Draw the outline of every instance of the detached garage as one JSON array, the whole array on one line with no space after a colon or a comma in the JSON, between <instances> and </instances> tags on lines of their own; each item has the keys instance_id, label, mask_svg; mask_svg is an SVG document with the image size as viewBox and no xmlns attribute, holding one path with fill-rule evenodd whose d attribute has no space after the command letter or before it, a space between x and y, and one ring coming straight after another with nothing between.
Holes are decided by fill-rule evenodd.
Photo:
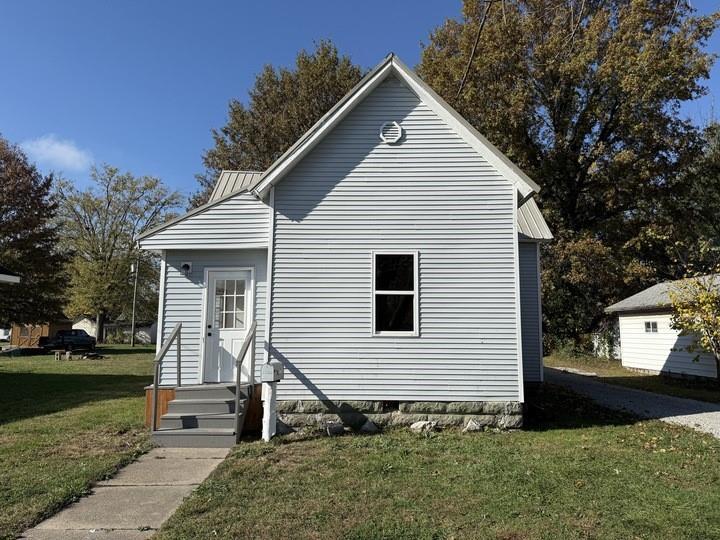
<instances>
[{"instance_id":1,"label":"detached garage","mask_svg":"<svg viewBox=\"0 0 720 540\"><path fill-rule=\"evenodd\" d=\"M676 282L671 281L655 285L606 308L606 313L617 314L619 319L620 347L621 362L624 367L652 372L715 378L717 374L714 359L710 353L689 352L688 347L695 341L691 335L683 335L671 327L671 316L672 312L670 292Z\"/></svg>"}]
</instances>

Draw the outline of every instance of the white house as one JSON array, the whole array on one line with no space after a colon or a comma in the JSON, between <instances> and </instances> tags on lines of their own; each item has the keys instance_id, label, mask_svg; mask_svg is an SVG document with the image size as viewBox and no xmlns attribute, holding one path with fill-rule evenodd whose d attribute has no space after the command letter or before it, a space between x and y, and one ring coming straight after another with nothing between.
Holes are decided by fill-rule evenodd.
<instances>
[{"instance_id":1,"label":"white house","mask_svg":"<svg viewBox=\"0 0 720 540\"><path fill-rule=\"evenodd\" d=\"M714 378L717 376L714 358L710 354L688 350L696 338L671 327L672 310L670 293L677 282L671 281L657 284L606 308L607 313L618 315L619 322L620 354L622 365L629 368L644 370L655 373L666 373Z\"/></svg>"},{"instance_id":2,"label":"white house","mask_svg":"<svg viewBox=\"0 0 720 540\"><path fill-rule=\"evenodd\" d=\"M525 383L543 379L538 243L553 238L533 198L539 187L454 111L392 53L264 172L224 171L208 203L139 237L140 247L162 253L158 347L167 342L180 322L182 387L174 391L155 438L163 444L225 443L239 431L228 422L234 411L241 417L246 411L233 409L232 396L237 395L242 409L266 362L279 361L286 376L276 385L280 426L341 420L352 425L403 423L427 418L461 426L473 417L479 423L513 427L521 425ZM159 368L159 384L169 390L177 384L177 344L173 340ZM254 357L243 358L240 393L234 394L235 360L254 321Z\"/></svg>"},{"instance_id":3,"label":"white house","mask_svg":"<svg viewBox=\"0 0 720 540\"><path fill-rule=\"evenodd\" d=\"M125 342L129 342L131 334L131 323L124 318L114 322L109 322L104 325L104 336L97 336L97 324L95 318L85 315L73 319L72 329L83 330L88 334L97 338L102 337L103 341L107 340L109 335L119 333L123 334ZM136 342L142 344L155 344L158 333L157 330L157 322L138 322L135 329Z\"/></svg>"}]
</instances>

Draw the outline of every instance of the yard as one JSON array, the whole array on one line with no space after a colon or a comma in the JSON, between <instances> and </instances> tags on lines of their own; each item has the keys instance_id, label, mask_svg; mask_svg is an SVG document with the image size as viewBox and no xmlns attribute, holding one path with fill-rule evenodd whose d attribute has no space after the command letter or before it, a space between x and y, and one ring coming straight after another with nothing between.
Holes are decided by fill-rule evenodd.
<instances>
[{"instance_id":1,"label":"yard","mask_svg":"<svg viewBox=\"0 0 720 540\"><path fill-rule=\"evenodd\" d=\"M450 431L424 436L400 429L373 436L278 438L269 443L243 442L215 472L183 505L159 533L159 539L222 538L374 539L495 538L505 539L558 538L720 538L720 442L710 437L659 422L636 422L630 417L600 409L559 388L548 386L529 397L533 402L528 429L514 432L466 434Z\"/></svg>"},{"instance_id":2,"label":"yard","mask_svg":"<svg viewBox=\"0 0 720 540\"><path fill-rule=\"evenodd\" d=\"M696 379L689 379L677 378L664 375L653 375L629 370L622 367L619 360L609 360L586 355L557 355L545 357L544 362L547 367L568 367L596 373L599 379L606 383L629 387L669 395L716 403L720 403L720 387L715 381Z\"/></svg>"},{"instance_id":3,"label":"yard","mask_svg":"<svg viewBox=\"0 0 720 540\"><path fill-rule=\"evenodd\" d=\"M118 468L149 448L149 437L143 426L144 396L143 387L151 382L152 350L146 347L115 346L102 349L107 358L96 360L77 360L56 362L51 355L10 358L0 356L0 539L10 538L85 493L90 483L110 475Z\"/></svg>"}]
</instances>

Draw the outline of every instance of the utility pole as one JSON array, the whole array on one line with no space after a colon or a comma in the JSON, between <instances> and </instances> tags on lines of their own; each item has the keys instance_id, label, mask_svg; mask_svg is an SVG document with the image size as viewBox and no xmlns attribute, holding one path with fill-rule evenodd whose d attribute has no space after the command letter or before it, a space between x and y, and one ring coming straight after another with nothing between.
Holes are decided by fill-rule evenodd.
<instances>
[{"instance_id":1,"label":"utility pole","mask_svg":"<svg viewBox=\"0 0 720 540\"><path fill-rule=\"evenodd\" d=\"M131 347L135 347L135 323L136 305L137 289L139 269L139 254L136 259L135 263L131 263L131 271L134 275L134 283L133 296L132 307L131 326L131 330L130 343Z\"/></svg>"}]
</instances>

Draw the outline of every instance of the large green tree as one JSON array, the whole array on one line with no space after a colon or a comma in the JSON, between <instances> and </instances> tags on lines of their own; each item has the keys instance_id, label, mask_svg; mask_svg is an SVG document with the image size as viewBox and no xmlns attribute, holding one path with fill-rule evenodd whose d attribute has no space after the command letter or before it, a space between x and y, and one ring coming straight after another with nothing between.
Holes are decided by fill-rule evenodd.
<instances>
[{"instance_id":1,"label":"large green tree","mask_svg":"<svg viewBox=\"0 0 720 540\"><path fill-rule=\"evenodd\" d=\"M665 207L663 202L692 177L684 173L699 157L703 143L700 131L680 115L680 104L701 95L714 58L703 49L716 27L719 16L697 16L687 0L509 0L485 2L470 0L464 2L461 20L449 19L432 33L422 55L419 72L432 87L542 186L540 204L557 240L546 248L544 283L546 330L555 339L575 338L601 321L603 307L638 287L676 269L658 266L656 249L639 250L637 242L647 234ZM601 273L613 272L613 280L597 283L598 264L605 265Z\"/></svg>"},{"instance_id":2,"label":"large green tree","mask_svg":"<svg viewBox=\"0 0 720 540\"><path fill-rule=\"evenodd\" d=\"M96 316L98 336L102 336L105 319L124 316L129 320L132 303L132 282L130 272L131 263L139 262L137 316L141 321L156 317L157 295L157 260L149 253L140 251L135 243L139 232L164 222L181 203L180 195L167 189L159 179L146 176L138 177L105 164L91 173L93 185L84 191L67 182L60 183L60 215L64 236L64 244L73 257L69 265L70 280L66 310L70 316L91 315Z\"/></svg>"},{"instance_id":3,"label":"large green tree","mask_svg":"<svg viewBox=\"0 0 720 540\"><path fill-rule=\"evenodd\" d=\"M37 323L48 322L62 315L63 293L66 277L64 273L65 258L59 246L58 228L54 220L57 208L57 203L52 193L54 179L52 174L42 175L19 148L0 137L0 264L20 275L22 280L20 284L0 284L0 326L7 326L11 323Z\"/></svg>"},{"instance_id":4,"label":"large green tree","mask_svg":"<svg viewBox=\"0 0 720 540\"><path fill-rule=\"evenodd\" d=\"M346 56L340 56L336 47L330 41L321 41L312 53L304 50L297 55L295 68L276 68L268 64L257 77L247 106L237 99L230 100L227 123L220 130L213 130L214 147L206 151L202 159L206 169L205 174L198 176L200 190L191 200L191 206L198 206L207 201L218 174L222 169L247 170L264 170L273 162L349 91L362 77L363 71Z\"/></svg>"}]
</instances>

